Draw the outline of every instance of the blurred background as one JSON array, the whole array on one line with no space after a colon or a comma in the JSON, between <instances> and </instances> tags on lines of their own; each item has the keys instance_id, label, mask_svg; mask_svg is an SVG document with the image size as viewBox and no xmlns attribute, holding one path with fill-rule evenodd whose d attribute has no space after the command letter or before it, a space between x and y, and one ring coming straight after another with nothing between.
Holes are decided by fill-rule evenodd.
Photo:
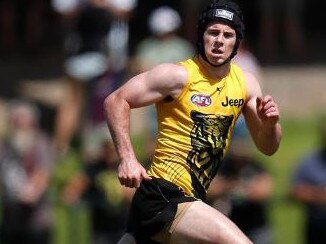
<instances>
[{"instance_id":1,"label":"blurred background","mask_svg":"<svg viewBox=\"0 0 326 244\"><path fill-rule=\"evenodd\" d=\"M0 0L0 169L1 243L39 243L115 243L123 231L128 208L133 192L119 186L115 173L117 161L105 123L102 107L103 98L132 76L146 70L159 63L180 61L195 54L196 24L200 11L208 1L200 0ZM240 66L251 71L260 79L264 93L271 93L279 105L283 130L283 140L279 150L273 157L266 157L253 150L250 154L270 177L270 189L263 201L258 201L266 210L263 214L269 233L269 241L256 243L298 244L303 243L326 243L319 238L318 242L306 241L307 235L317 236L326 230L326 160L324 156L318 161L325 160L323 164L308 170L313 175L299 175L301 163L313 151L324 152L325 143L324 133L326 98L326 53L324 46L326 39L326 31L322 24L326 2L314 0L292 0L284 1L258 0L250 1L238 0L245 16L246 34L245 39L234 61ZM147 166L151 157L156 130L155 117L151 108L133 110L132 119L133 141L140 160ZM237 194L229 189L221 195L226 196L228 209L234 207L230 199ZM252 143L246 135L240 135L240 142ZM306 195L297 194L297 187L306 187L303 191ZM322 226L316 233L307 229ZM232 175L233 183L241 181ZM215 192L212 197L222 196Z\"/></svg>"}]
</instances>

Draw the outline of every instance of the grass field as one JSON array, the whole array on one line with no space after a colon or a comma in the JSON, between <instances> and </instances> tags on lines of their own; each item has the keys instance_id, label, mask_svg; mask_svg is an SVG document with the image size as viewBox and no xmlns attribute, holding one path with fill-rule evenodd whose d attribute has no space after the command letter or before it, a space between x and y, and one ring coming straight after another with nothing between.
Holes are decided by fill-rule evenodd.
<instances>
[{"instance_id":1,"label":"grass field","mask_svg":"<svg viewBox=\"0 0 326 244\"><path fill-rule=\"evenodd\" d=\"M281 121L283 129L283 138L281 146L278 152L271 157L266 157L260 154L256 154L266 166L273 176L275 181L275 190L271 200L269 209L271 225L274 234L275 244L301 244L303 239L303 215L302 206L290 200L288 196L289 186L292 173L299 159L317 145L317 135L318 115L314 119L306 120L289 119ZM88 230L89 224L87 220L88 215L85 206L81 205L77 206L73 209L69 209L57 201L55 211L56 219L56 223L54 231L54 244L59 244L78 243L85 244L89 243L90 238L90 234ZM77 167L78 155L72 154L70 157L71 163L64 163L62 167L58 169L55 179L57 187L64 183L69 174ZM136 150L141 154L142 146L142 141L139 139L134 142Z\"/></svg>"},{"instance_id":2,"label":"grass field","mask_svg":"<svg viewBox=\"0 0 326 244\"><path fill-rule=\"evenodd\" d=\"M300 120L293 119L281 121L283 128L283 137L281 146L278 152L273 157L262 157L263 161L274 177L275 183L275 191L270 203L270 219L275 238L275 244L299 244L303 243L303 230L304 218L302 206L290 199L288 194L292 173L298 162L301 157L315 148L318 144L318 127L319 119L317 115L314 119Z\"/></svg>"}]
</instances>

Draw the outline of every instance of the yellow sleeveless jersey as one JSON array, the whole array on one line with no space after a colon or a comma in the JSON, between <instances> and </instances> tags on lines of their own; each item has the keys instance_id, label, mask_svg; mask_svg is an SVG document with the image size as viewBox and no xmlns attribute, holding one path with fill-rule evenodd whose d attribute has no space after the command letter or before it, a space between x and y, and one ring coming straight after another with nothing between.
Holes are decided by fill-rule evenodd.
<instances>
[{"instance_id":1,"label":"yellow sleeveless jersey","mask_svg":"<svg viewBox=\"0 0 326 244\"><path fill-rule=\"evenodd\" d=\"M175 184L188 196L205 199L207 191L211 181L216 174L220 163L224 156L229 146L235 122L239 115L247 99L246 87L241 69L235 65L231 64L230 72L225 78L219 79L213 79L208 77L203 74L197 58L193 58L180 63L188 70L188 80L186 84L178 98L172 101L161 101L156 104L158 120L158 139L157 146L151 167L148 171L149 175L155 177L162 178Z\"/></svg>"}]
</instances>

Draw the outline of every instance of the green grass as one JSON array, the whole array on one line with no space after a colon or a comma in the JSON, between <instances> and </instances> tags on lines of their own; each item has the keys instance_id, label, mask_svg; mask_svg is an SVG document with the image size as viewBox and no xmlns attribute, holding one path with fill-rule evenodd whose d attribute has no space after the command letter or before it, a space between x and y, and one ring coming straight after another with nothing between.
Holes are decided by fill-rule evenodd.
<instances>
[{"instance_id":1,"label":"green grass","mask_svg":"<svg viewBox=\"0 0 326 244\"><path fill-rule=\"evenodd\" d=\"M296 120L294 119L282 121L283 135L282 142L278 152L271 157L266 157L259 155L266 166L273 175L275 183L275 190L270 205L270 215L271 225L274 234L275 244L299 244L303 243L303 232L304 218L302 206L290 199L289 194L291 179L293 172L301 157L309 152L317 146L318 138L318 125L319 121L318 116L309 120Z\"/></svg>"},{"instance_id":2,"label":"green grass","mask_svg":"<svg viewBox=\"0 0 326 244\"><path fill-rule=\"evenodd\" d=\"M72 150L66 155L59 160L58 160L56 169L53 176L52 187L53 198L54 205L53 212L54 216L53 237L52 244L68 244L73 243L86 244L90 243L90 228L89 215L86 206L81 202L72 207L68 207L68 206L64 204L61 198L62 189L67 183L70 178L75 172L81 168L81 157L78 152Z\"/></svg>"},{"instance_id":3,"label":"green grass","mask_svg":"<svg viewBox=\"0 0 326 244\"><path fill-rule=\"evenodd\" d=\"M283 129L283 137L281 145L278 152L271 157L267 157L260 154L257 155L271 173L274 178L275 184L275 190L272 198L270 202L269 212L271 225L274 235L275 244L302 244L303 236L302 232L304 218L302 206L290 200L288 196L291 176L300 158L307 153L317 145L318 127L318 116L312 119L300 120L290 119L281 121ZM64 206L58 201L55 208L56 222L54 230L54 244L77 243L89 244L90 236L88 218L87 212L85 206L78 206L73 209L70 209ZM79 159L77 154L71 154L68 159L68 163L62 163L56 173L55 178L57 189L61 187L72 172L78 168ZM142 137L134 139L134 144L137 153L142 159L143 155L142 147L144 146Z\"/></svg>"}]
</instances>

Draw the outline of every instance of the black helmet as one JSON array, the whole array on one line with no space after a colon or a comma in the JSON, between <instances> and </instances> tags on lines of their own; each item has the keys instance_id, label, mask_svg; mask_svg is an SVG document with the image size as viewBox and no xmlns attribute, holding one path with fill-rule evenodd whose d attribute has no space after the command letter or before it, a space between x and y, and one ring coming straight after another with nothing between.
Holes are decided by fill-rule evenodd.
<instances>
[{"instance_id":1,"label":"black helmet","mask_svg":"<svg viewBox=\"0 0 326 244\"><path fill-rule=\"evenodd\" d=\"M207 62L207 60L203 45L203 35L208 24L214 22L221 22L225 23L229 25L236 31L236 35L237 39L234 49L229 59L230 60L236 55L240 42L244 37L245 27L243 21L243 16L242 11L237 3L229 0L215 0L210 3L202 12L198 22L197 29L197 35L198 33L197 42L197 48L198 53L202 55Z\"/></svg>"}]
</instances>

